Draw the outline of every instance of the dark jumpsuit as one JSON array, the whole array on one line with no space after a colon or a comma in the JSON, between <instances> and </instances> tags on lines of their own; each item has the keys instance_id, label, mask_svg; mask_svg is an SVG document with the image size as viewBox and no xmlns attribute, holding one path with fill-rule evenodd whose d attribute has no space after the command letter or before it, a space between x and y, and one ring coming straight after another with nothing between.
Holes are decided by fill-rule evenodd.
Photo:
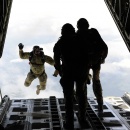
<instances>
[{"instance_id":1,"label":"dark jumpsuit","mask_svg":"<svg viewBox=\"0 0 130 130\"><path fill-rule=\"evenodd\" d=\"M86 81L88 73L88 71L87 60L82 61L82 59L80 55L81 54L80 50L76 44L77 44L75 40L75 36L65 37L62 36L55 45L54 48L54 55L55 67L59 72L61 76L60 82L63 89L64 96L65 102L66 115L65 117L67 122L68 120L69 124L73 123L74 114L73 109L73 105L74 83L76 87L76 93L79 106L79 112L80 116L84 117L87 105L86 85Z\"/></svg>"}]
</instances>

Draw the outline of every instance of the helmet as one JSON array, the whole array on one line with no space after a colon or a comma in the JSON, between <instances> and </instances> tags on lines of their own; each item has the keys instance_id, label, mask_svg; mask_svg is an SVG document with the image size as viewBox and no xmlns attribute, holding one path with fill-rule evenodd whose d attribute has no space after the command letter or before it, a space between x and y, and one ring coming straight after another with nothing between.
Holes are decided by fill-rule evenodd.
<instances>
[{"instance_id":1,"label":"helmet","mask_svg":"<svg viewBox=\"0 0 130 130\"><path fill-rule=\"evenodd\" d=\"M89 24L87 20L84 18L80 18L77 22L77 28L80 29L88 29L89 28Z\"/></svg>"},{"instance_id":2,"label":"helmet","mask_svg":"<svg viewBox=\"0 0 130 130\"><path fill-rule=\"evenodd\" d=\"M71 24L67 23L63 25L61 30L61 34L64 35L71 35L75 34L75 29Z\"/></svg>"},{"instance_id":3,"label":"helmet","mask_svg":"<svg viewBox=\"0 0 130 130\"><path fill-rule=\"evenodd\" d=\"M36 46L33 47L33 51L35 55L39 55L42 49L43 51L43 48L40 48L40 47L36 45Z\"/></svg>"},{"instance_id":4,"label":"helmet","mask_svg":"<svg viewBox=\"0 0 130 130\"><path fill-rule=\"evenodd\" d=\"M40 47L36 45L34 46L33 47L33 51L37 49L40 49Z\"/></svg>"}]
</instances>

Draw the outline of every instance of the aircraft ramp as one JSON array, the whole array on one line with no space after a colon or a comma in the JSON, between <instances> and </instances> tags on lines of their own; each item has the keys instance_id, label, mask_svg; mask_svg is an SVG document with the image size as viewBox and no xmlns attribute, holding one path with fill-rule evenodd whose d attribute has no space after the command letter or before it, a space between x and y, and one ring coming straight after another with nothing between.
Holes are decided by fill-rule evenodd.
<instances>
[{"instance_id":1,"label":"aircraft ramp","mask_svg":"<svg viewBox=\"0 0 130 130\"><path fill-rule=\"evenodd\" d=\"M2 106L0 106L0 116L1 122L4 127L9 127L13 125L14 125L14 128L18 128L18 130L64 130L63 125L65 113L65 108L64 99L62 98L57 98L54 96L48 97L50 98L40 99L16 99L10 100L8 96L4 96ZM104 103L103 107L104 109L104 113L99 115L97 111L97 104L96 99L92 97L93 98L89 97L91 98L88 98L89 105L87 109L87 112L86 117L89 121L91 125L91 129L89 130L129 130L130 128L130 107L127 102L123 98L119 97L112 97L104 98ZM74 109L75 111L74 120L75 130L81 130L80 124L79 124L77 116L78 112L78 105L75 101L74 105ZM128 99L125 94L125 96L124 97Z\"/></svg>"}]
</instances>

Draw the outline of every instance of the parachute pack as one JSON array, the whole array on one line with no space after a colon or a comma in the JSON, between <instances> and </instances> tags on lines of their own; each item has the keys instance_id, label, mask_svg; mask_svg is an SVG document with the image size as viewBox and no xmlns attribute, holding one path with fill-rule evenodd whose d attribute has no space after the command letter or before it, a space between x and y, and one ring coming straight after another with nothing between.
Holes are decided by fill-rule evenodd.
<instances>
[{"instance_id":1,"label":"parachute pack","mask_svg":"<svg viewBox=\"0 0 130 130\"><path fill-rule=\"evenodd\" d=\"M88 48L87 52L88 51L89 62L90 64L94 64L101 63L102 61L103 59L104 61L107 56L108 52L108 48L106 44L101 37L99 33L96 29L92 28L89 30L90 40L90 42Z\"/></svg>"}]
</instances>

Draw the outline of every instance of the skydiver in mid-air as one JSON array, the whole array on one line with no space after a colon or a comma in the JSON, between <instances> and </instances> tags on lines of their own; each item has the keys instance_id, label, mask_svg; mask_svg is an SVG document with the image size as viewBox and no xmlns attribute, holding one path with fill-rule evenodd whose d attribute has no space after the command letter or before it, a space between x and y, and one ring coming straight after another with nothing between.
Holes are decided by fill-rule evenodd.
<instances>
[{"instance_id":1,"label":"skydiver in mid-air","mask_svg":"<svg viewBox=\"0 0 130 130\"><path fill-rule=\"evenodd\" d=\"M21 59L27 59L29 60L30 68L30 72L28 73L26 78L24 84L26 87L30 86L31 82L35 79L38 78L39 80L39 85L37 85L37 87L36 94L39 95L40 91L40 90L44 90L46 89L47 75L45 71L45 67L44 66L45 62L53 66L54 66L54 61L51 57L44 54L43 49L38 46L34 46L32 51L30 52L24 52L23 49L24 45L21 43L17 46L19 46L19 55Z\"/></svg>"}]
</instances>

